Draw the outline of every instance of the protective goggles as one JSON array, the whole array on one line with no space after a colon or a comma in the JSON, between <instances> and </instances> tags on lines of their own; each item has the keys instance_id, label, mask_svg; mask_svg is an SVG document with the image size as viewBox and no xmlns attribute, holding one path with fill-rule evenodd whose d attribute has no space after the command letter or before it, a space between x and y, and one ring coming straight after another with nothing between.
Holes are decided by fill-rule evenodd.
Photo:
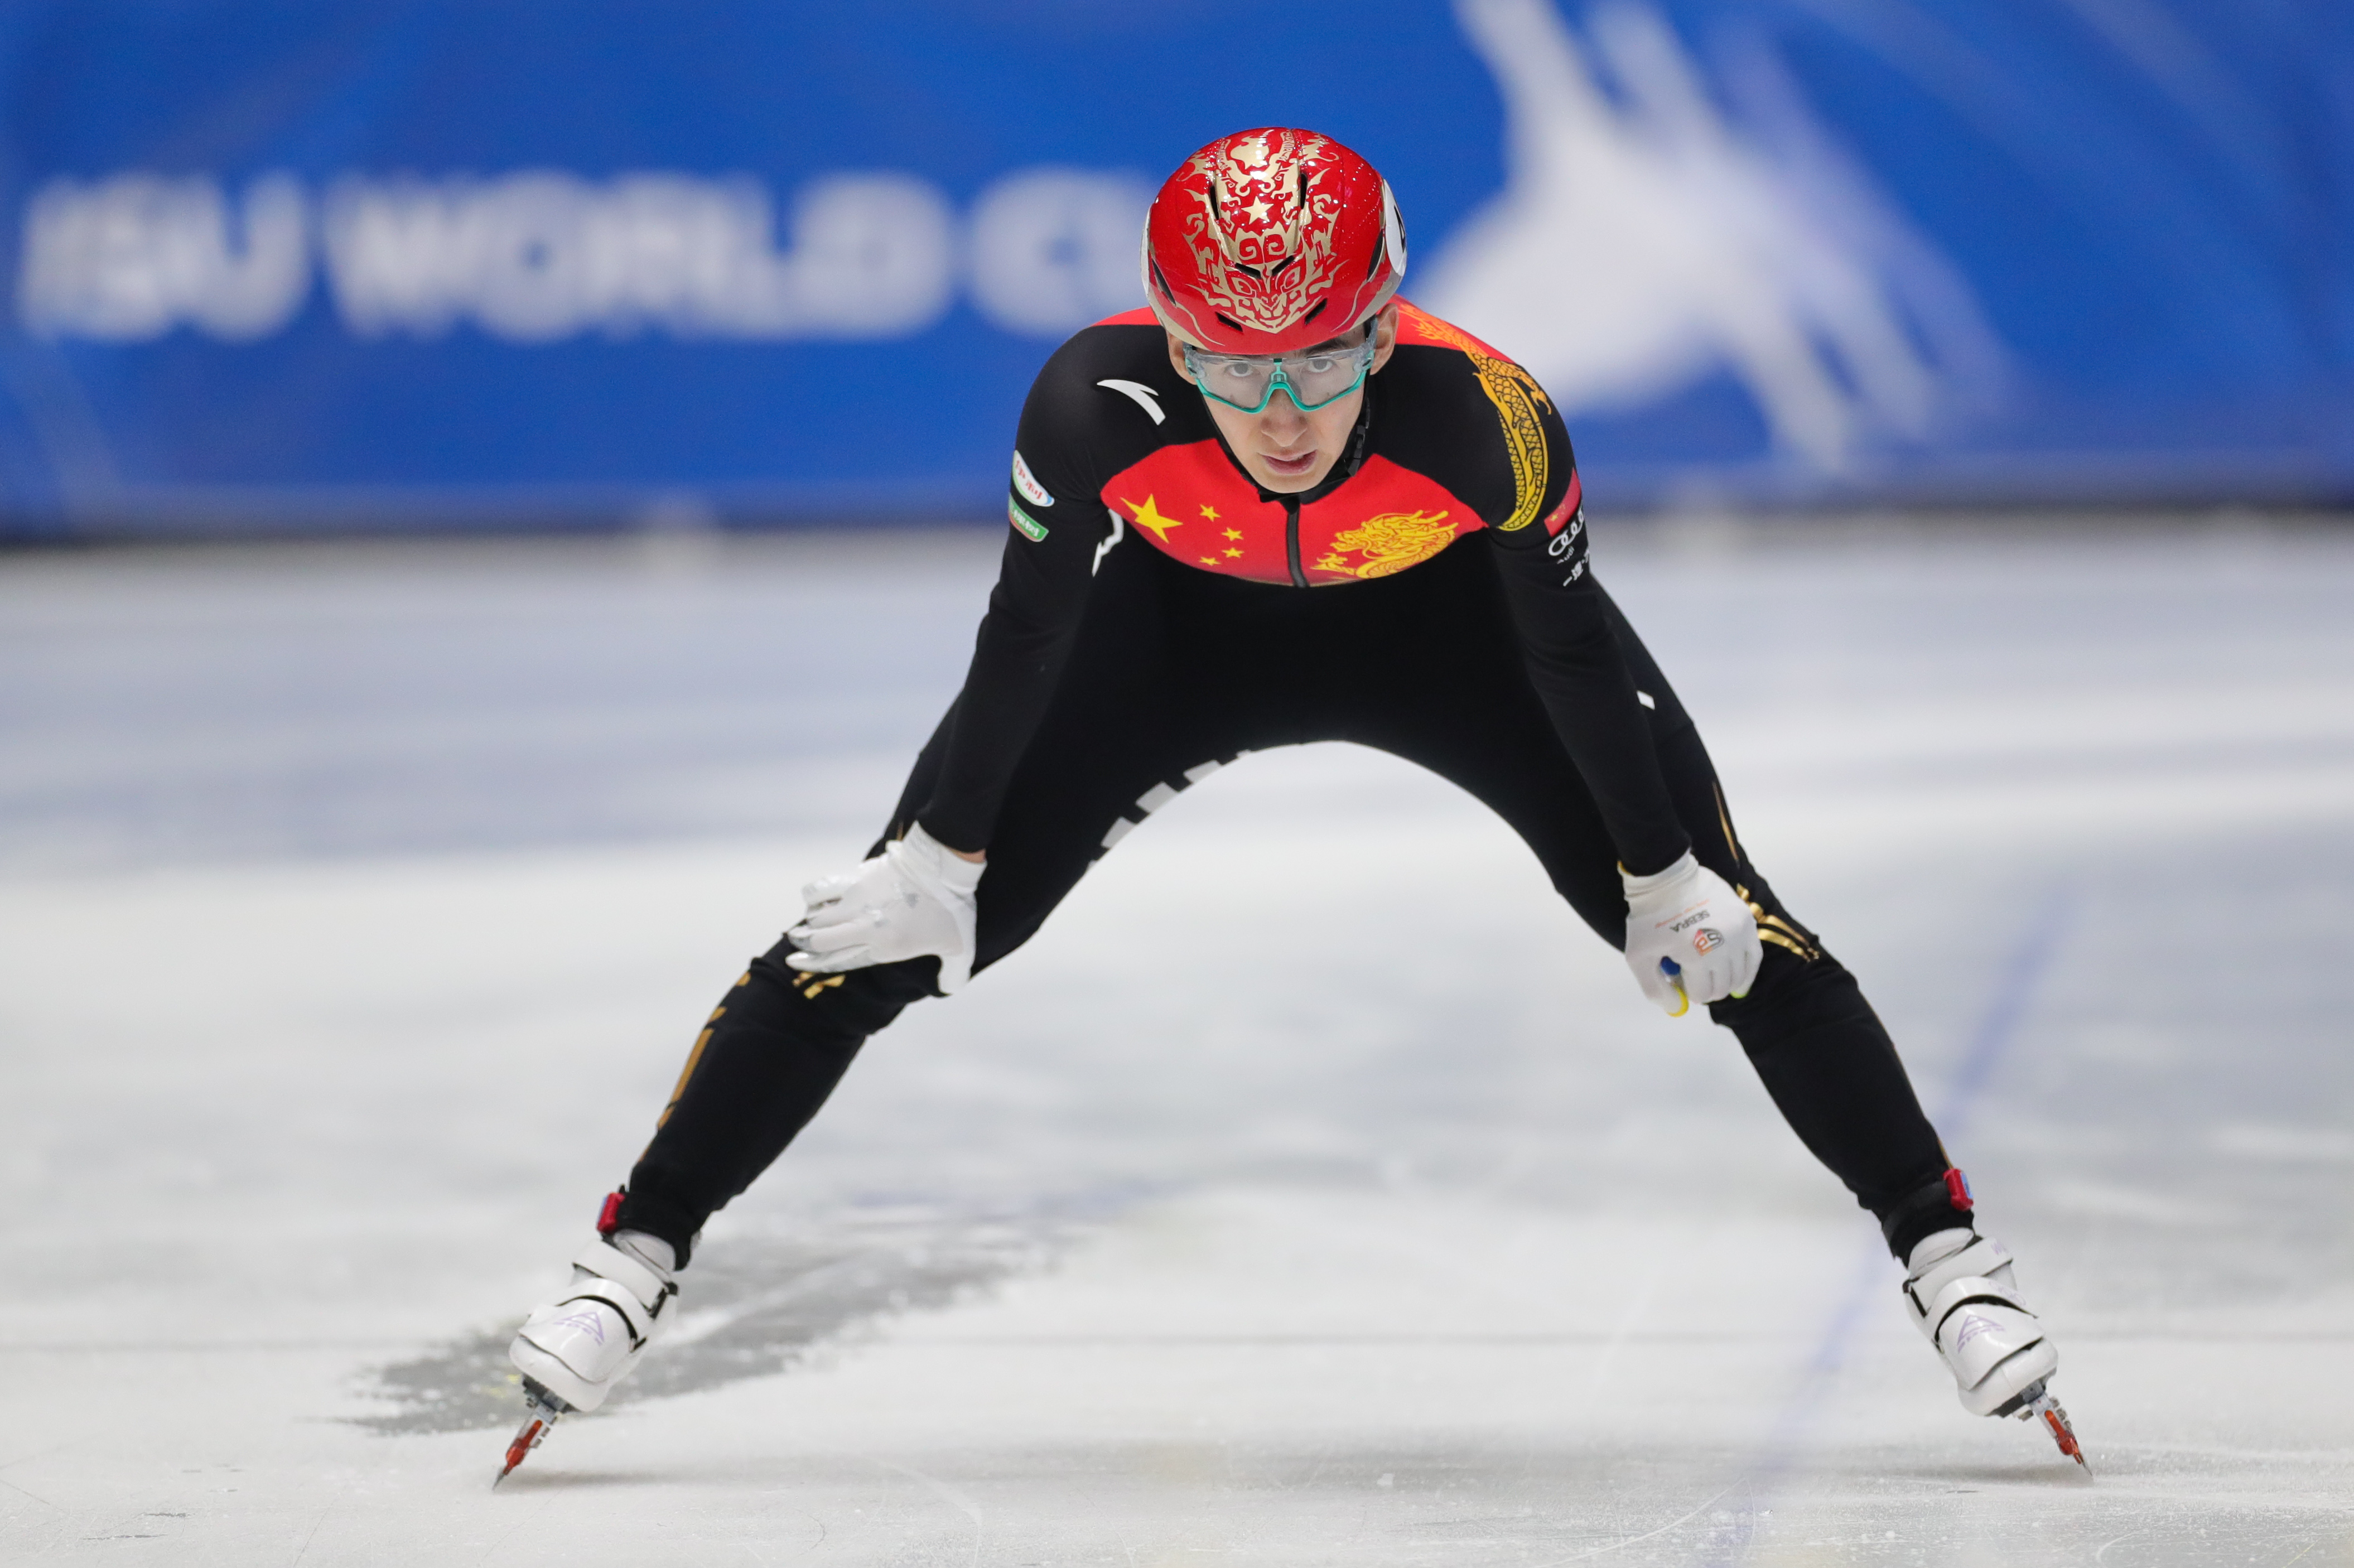
<instances>
[{"instance_id":1,"label":"protective goggles","mask_svg":"<svg viewBox=\"0 0 2354 1568\"><path fill-rule=\"evenodd\" d=\"M1185 363L1204 395L1244 412L1256 413L1265 409L1279 387L1301 412L1320 408L1357 389L1364 380L1376 355L1375 335L1369 323L1363 344L1313 348L1279 355L1230 355L1183 346Z\"/></svg>"}]
</instances>

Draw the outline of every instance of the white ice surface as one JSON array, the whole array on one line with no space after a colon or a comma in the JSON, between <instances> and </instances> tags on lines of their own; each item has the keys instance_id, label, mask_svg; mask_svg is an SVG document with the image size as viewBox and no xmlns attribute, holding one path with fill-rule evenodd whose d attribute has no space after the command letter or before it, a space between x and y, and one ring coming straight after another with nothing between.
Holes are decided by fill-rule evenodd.
<instances>
[{"instance_id":1,"label":"white ice surface","mask_svg":"<svg viewBox=\"0 0 2354 1568\"><path fill-rule=\"evenodd\" d=\"M798 907L791 890L859 853L958 675L997 544L985 536L757 542L682 556L593 544L25 556L0 564L0 1563L2354 1563L2354 1073L2342 1009L2354 804L2354 543L2342 532L1996 524L1919 533L1633 531L1598 545L1608 580L1702 722L1750 848L1784 896L1862 977L2062 1349L2059 1381L2096 1467L2087 1479L2026 1426L1969 1419L1901 1315L1873 1228L1782 1128L1728 1034L1655 1016L1498 823L1405 764L1341 747L1251 758L1155 814L1014 960L878 1038L802 1143L706 1234L667 1384L559 1430L499 1494L487 1489L504 1428L420 1431L385 1373L499 1331L547 1287L642 1140L703 1012Z\"/></svg>"}]
</instances>

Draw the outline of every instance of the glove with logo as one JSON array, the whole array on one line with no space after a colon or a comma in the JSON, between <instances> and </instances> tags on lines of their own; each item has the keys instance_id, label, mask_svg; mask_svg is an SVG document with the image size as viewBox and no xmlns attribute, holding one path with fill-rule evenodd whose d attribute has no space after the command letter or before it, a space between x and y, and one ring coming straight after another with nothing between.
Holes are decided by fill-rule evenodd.
<instances>
[{"instance_id":1,"label":"glove with logo","mask_svg":"<svg viewBox=\"0 0 2354 1568\"><path fill-rule=\"evenodd\" d=\"M1674 1016L1682 1016L1693 999L1706 1003L1746 995L1762 962L1763 950L1754 916L1748 906L1719 875L1702 866L1689 851L1680 860L1659 873L1640 877L1622 873L1628 914L1625 956L1646 996Z\"/></svg>"},{"instance_id":2,"label":"glove with logo","mask_svg":"<svg viewBox=\"0 0 2354 1568\"><path fill-rule=\"evenodd\" d=\"M802 889L807 909L801 921L785 933L801 950L787 957L790 966L803 972L835 973L928 955L940 958L939 991L952 994L969 980L975 947L977 911L974 893L985 866L959 857L917 825L851 873L822 879Z\"/></svg>"}]
</instances>

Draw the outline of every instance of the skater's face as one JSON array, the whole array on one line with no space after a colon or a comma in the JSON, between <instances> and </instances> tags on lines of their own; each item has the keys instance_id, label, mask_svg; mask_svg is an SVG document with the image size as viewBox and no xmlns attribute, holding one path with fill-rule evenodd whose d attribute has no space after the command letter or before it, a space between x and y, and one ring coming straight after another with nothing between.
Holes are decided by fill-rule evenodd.
<instances>
[{"instance_id":1,"label":"skater's face","mask_svg":"<svg viewBox=\"0 0 2354 1568\"><path fill-rule=\"evenodd\" d=\"M1297 493L1310 491L1325 479L1341 453L1363 402L1362 386L1320 407L1303 411L1279 385L1262 408L1253 413L1205 395L1205 404L1226 444L1252 478L1271 493ZM1394 352L1398 312L1394 303L1378 313L1373 323L1376 351L1371 369L1378 374ZM1168 335L1169 355L1178 374L1192 382L1194 378L1186 363L1181 339ZM1340 347L1363 341L1358 332L1319 347Z\"/></svg>"}]
</instances>

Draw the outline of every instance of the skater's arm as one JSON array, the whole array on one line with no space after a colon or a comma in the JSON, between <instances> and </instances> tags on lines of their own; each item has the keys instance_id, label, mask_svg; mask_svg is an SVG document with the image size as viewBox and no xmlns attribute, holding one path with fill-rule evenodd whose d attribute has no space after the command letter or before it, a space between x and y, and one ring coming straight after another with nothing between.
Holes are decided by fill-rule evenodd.
<instances>
[{"instance_id":1,"label":"skater's arm","mask_svg":"<svg viewBox=\"0 0 2354 1568\"><path fill-rule=\"evenodd\" d=\"M1408 308L1401 345L1374 390L1377 439L1392 460L1433 478L1479 514L1524 651L1526 673L1597 804L1625 868L1638 874L1657 874L1690 848L1653 751L1648 718L1610 620L1612 610L1588 571L1581 485L1566 429L1541 387L1527 372L1455 327Z\"/></svg>"},{"instance_id":2,"label":"skater's arm","mask_svg":"<svg viewBox=\"0 0 2354 1568\"><path fill-rule=\"evenodd\" d=\"M1588 535L1582 506L1582 488L1565 429L1550 405L1534 405L1546 446L1545 489L1533 518L1517 528L1491 526L1488 533L1532 680L1559 735L1594 796L1627 871L1646 875L1669 866L1691 847L1672 804L1654 749L1648 718L1588 563Z\"/></svg>"},{"instance_id":3,"label":"skater's arm","mask_svg":"<svg viewBox=\"0 0 2354 1568\"><path fill-rule=\"evenodd\" d=\"M1561 738L1594 796L1626 869L1642 875L1673 863L1690 846L1689 837L1673 810L1653 747L1649 723L1590 572L1571 583L1561 581L1567 567L1542 548L1518 548L1500 538L1496 554L1506 593L1522 642L1528 673Z\"/></svg>"},{"instance_id":4,"label":"skater's arm","mask_svg":"<svg viewBox=\"0 0 2354 1568\"><path fill-rule=\"evenodd\" d=\"M941 844L968 855L986 850L1011 773L1034 735L1067 661L1109 523L1090 480L1093 455L1086 400L1073 396L1074 368L1065 364L1078 344L1075 339L1043 371L1025 403L1015 448L1023 467L1008 486L1009 529L997 581L980 628L937 785L917 818Z\"/></svg>"},{"instance_id":5,"label":"skater's arm","mask_svg":"<svg viewBox=\"0 0 2354 1568\"><path fill-rule=\"evenodd\" d=\"M1038 726L1066 662L1087 593L1088 559L1098 538L1089 536L1078 550L1051 549L1053 532L1045 543L1034 543L1018 533L1009 538L957 707L949 744L933 795L917 818L941 843L969 854L985 849L1011 773Z\"/></svg>"}]
</instances>

